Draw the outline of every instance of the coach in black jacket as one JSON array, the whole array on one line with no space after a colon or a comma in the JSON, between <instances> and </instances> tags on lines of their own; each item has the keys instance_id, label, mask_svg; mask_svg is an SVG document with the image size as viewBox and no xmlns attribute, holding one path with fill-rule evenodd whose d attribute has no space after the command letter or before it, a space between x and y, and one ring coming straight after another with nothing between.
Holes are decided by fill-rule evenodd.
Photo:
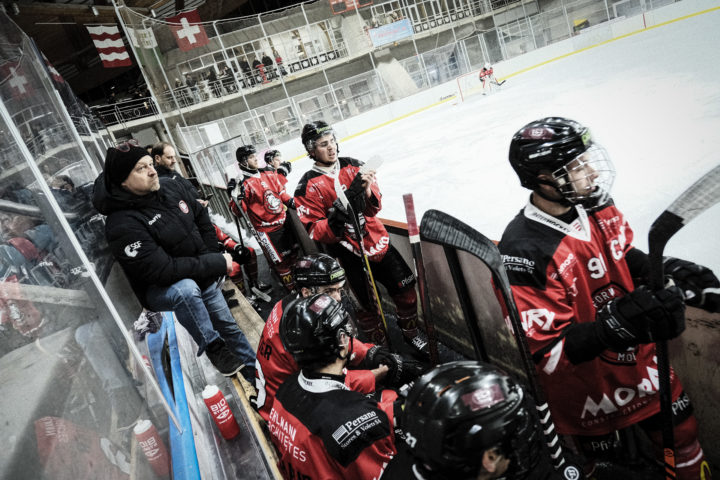
<instances>
[{"instance_id":1,"label":"coach in black jacket","mask_svg":"<svg viewBox=\"0 0 720 480\"><path fill-rule=\"evenodd\" d=\"M123 144L107 151L104 172L96 179L93 203L100 212L107 215L106 236L114 255L126 273L137 296L145 307L154 311L174 311L178 320L188 331L199 347L198 356L205 350L210 360L222 374L230 376L240 371L250 382L254 382L254 351L237 325L225 301L220 288L221 277L230 272L232 259L229 254L219 252L216 236L207 211L187 191L179 182L159 178L153 166L153 160L144 148Z\"/></svg>"}]
</instances>

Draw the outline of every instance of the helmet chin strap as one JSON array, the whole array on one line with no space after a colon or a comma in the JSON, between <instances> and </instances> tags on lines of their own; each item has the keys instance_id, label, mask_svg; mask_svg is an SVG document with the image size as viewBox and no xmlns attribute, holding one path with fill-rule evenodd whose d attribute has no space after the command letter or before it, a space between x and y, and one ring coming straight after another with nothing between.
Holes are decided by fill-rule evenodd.
<instances>
[{"instance_id":1,"label":"helmet chin strap","mask_svg":"<svg viewBox=\"0 0 720 480\"><path fill-rule=\"evenodd\" d=\"M554 182L547 180L538 178L536 181L537 184L547 185L555 189L555 190L561 198L559 199L550 197L550 196L543 192L543 190L539 188L534 189L533 192L544 199L564 206L571 207L575 205L574 203L570 201L563 195Z\"/></svg>"}]
</instances>

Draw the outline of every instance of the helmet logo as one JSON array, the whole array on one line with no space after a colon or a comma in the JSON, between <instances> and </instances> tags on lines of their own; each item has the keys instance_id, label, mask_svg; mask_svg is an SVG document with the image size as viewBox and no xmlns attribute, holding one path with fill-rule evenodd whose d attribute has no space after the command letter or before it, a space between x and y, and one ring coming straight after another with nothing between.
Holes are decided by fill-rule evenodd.
<instances>
[{"instance_id":1,"label":"helmet logo","mask_svg":"<svg viewBox=\"0 0 720 480\"><path fill-rule=\"evenodd\" d=\"M331 297L324 295L318 297L312 305L309 306L310 310L316 313L320 313L329 305L332 300Z\"/></svg>"},{"instance_id":2,"label":"helmet logo","mask_svg":"<svg viewBox=\"0 0 720 480\"><path fill-rule=\"evenodd\" d=\"M551 129L544 127L534 127L523 130L522 135L523 138L540 139L549 140L553 138L554 133Z\"/></svg>"},{"instance_id":3,"label":"helmet logo","mask_svg":"<svg viewBox=\"0 0 720 480\"><path fill-rule=\"evenodd\" d=\"M330 280L333 280L339 277L343 277L345 276L345 272L344 269L340 269L340 270L334 272L330 274Z\"/></svg>"},{"instance_id":4,"label":"helmet logo","mask_svg":"<svg viewBox=\"0 0 720 480\"><path fill-rule=\"evenodd\" d=\"M505 396L500 388L500 386L496 384L491 384L493 385L484 386L472 392L466 394L461 397L463 402L471 411L475 411L490 407L506 399Z\"/></svg>"}]
</instances>

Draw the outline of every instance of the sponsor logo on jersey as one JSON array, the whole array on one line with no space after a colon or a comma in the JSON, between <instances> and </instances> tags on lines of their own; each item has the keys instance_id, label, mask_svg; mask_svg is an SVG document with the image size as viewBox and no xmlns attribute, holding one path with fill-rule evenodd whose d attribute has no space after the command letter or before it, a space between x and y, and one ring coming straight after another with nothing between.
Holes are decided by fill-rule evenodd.
<instances>
[{"instance_id":1,"label":"sponsor logo on jersey","mask_svg":"<svg viewBox=\"0 0 720 480\"><path fill-rule=\"evenodd\" d=\"M157 213L148 223L148 225L152 225L158 220L161 218L161 214Z\"/></svg>"},{"instance_id":2,"label":"sponsor logo on jersey","mask_svg":"<svg viewBox=\"0 0 720 480\"><path fill-rule=\"evenodd\" d=\"M569 253L569 254L565 260L558 266L558 271L563 277L568 268L572 268L577 263L575 255L573 253Z\"/></svg>"},{"instance_id":3,"label":"sponsor logo on jersey","mask_svg":"<svg viewBox=\"0 0 720 480\"><path fill-rule=\"evenodd\" d=\"M365 432L382 423L380 419L375 411L370 411L359 416L352 420L347 421L333 432L332 437L341 448L345 448L358 438L362 436Z\"/></svg>"},{"instance_id":4,"label":"sponsor logo on jersey","mask_svg":"<svg viewBox=\"0 0 720 480\"><path fill-rule=\"evenodd\" d=\"M390 240L388 236L382 236L376 244L368 249L367 253L372 256L376 255L380 253L385 250L388 245Z\"/></svg>"},{"instance_id":5,"label":"sponsor logo on jersey","mask_svg":"<svg viewBox=\"0 0 720 480\"><path fill-rule=\"evenodd\" d=\"M527 258L507 255L503 255L502 257L504 265L506 269L510 271L533 274L535 266L535 261Z\"/></svg>"},{"instance_id":6,"label":"sponsor logo on jersey","mask_svg":"<svg viewBox=\"0 0 720 480\"><path fill-rule=\"evenodd\" d=\"M139 240L128 245L124 248L124 252L127 257L133 258L137 256L138 252L141 247L141 243Z\"/></svg>"},{"instance_id":7,"label":"sponsor logo on jersey","mask_svg":"<svg viewBox=\"0 0 720 480\"><path fill-rule=\"evenodd\" d=\"M181 211L186 214L189 212L189 208L187 204L182 200L181 199L178 205Z\"/></svg>"},{"instance_id":8,"label":"sponsor logo on jersey","mask_svg":"<svg viewBox=\"0 0 720 480\"><path fill-rule=\"evenodd\" d=\"M611 301L617 298L624 296L627 292L627 290L615 282L611 282L595 290L591 295L595 309L600 310Z\"/></svg>"},{"instance_id":9,"label":"sponsor logo on jersey","mask_svg":"<svg viewBox=\"0 0 720 480\"><path fill-rule=\"evenodd\" d=\"M286 452L298 461L305 462L307 459L307 453L294 443L297 431L296 428L273 408L270 413L270 420L268 424L270 432L275 438L275 444L279 450Z\"/></svg>"},{"instance_id":10,"label":"sponsor logo on jersey","mask_svg":"<svg viewBox=\"0 0 720 480\"><path fill-rule=\"evenodd\" d=\"M586 397L585 403L580 417L584 426L589 426L597 422L585 418L589 416L596 418L600 413L604 416L627 415L649 403L652 396L658 392L659 388L658 372L656 368L650 367L646 367L647 373L647 377L642 379L640 383L633 387L620 386L610 393L603 393L602 397L597 401L589 396Z\"/></svg>"},{"instance_id":11,"label":"sponsor logo on jersey","mask_svg":"<svg viewBox=\"0 0 720 480\"><path fill-rule=\"evenodd\" d=\"M531 309L521 312L523 329L528 332L537 324L541 330L548 331L551 326L555 316L555 312L552 312L547 309Z\"/></svg>"}]
</instances>

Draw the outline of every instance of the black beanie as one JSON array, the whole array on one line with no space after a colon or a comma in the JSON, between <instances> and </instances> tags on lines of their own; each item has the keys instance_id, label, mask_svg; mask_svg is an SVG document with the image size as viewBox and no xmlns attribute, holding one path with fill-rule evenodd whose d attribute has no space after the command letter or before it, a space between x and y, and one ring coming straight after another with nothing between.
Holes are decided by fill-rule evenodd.
<instances>
[{"instance_id":1,"label":"black beanie","mask_svg":"<svg viewBox=\"0 0 720 480\"><path fill-rule=\"evenodd\" d=\"M145 148L137 146L130 146L129 150L124 152L112 147L107 150L105 162L105 174L110 184L121 185L127 178L139 160L146 156L150 156Z\"/></svg>"}]
</instances>

